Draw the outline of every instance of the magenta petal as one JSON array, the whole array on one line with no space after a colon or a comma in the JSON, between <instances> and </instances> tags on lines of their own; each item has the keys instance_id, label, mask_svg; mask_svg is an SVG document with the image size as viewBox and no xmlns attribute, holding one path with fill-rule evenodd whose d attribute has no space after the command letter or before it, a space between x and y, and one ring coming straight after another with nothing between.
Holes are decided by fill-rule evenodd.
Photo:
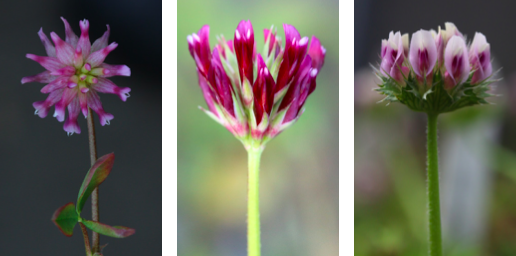
<instances>
[{"instance_id":1,"label":"magenta petal","mask_svg":"<svg viewBox=\"0 0 516 256\"><path fill-rule=\"evenodd\" d=\"M99 75L103 77L122 76L129 76L131 75L131 71L129 67L125 65L111 65L104 63L99 66L100 67L105 69L102 75ZM107 70L108 72L105 71Z\"/></svg>"},{"instance_id":2,"label":"magenta petal","mask_svg":"<svg viewBox=\"0 0 516 256\"><path fill-rule=\"evenodd\" d=\"M57 58L53 57L38 56L33 54L27 54L26 57L37 62L46 69L50 71L54 71L59 69L65 66L65 65L60 62Z\"/></svg>"},{"instance_id":3,"label":"magenta petal","mask_svg":"<svg viewBox=\"0 0 516 256\"><path fill-rule=\"evenodd\" d=\"M90 64L92 68L93 67L96 67L103 63L103 62L109 53L115 49L118 45L118 44L114 42L102 49L94 52L90 54L86 60L86 62Z\"/></svg>"},{"instance_id":4,"label":"magenta petal","mask_svg":"<svg viewBox=\"0 0 516 256\"><path fill-rule=\"evenodd\" d=\"M81 111L86 119L87 116L88 114L87 95L87 94L82 92L81 92L77 94L78 97L81 110Z\"/></svg>"},{"instance_id":5,"label":"magenta petal","mask_svg":"<svg viewBox=\"0 0 516 256\"><path fill-rule=\"evenodd\" d=\"M74 47L64 41L62 41L58 35L54 32L51 32L51 37L55 45L56 49L56 55L58 60L62 63L66 65L71 65L73 64L74 52Z\"/></svg>"},{"instance_id":6,"label":"magenta petal","mask_svg":"<svg viewBox=\"0 0 516 256\"><path fill-rule=\"evenodd\" d=\"M100 77L98 77L98 81L97 83L92 85L92 89L97 91L99 92L106 93L115 94L119 96L121 100L125 102L129 96L129 91L130 93L131 89L126 87L125 88L121 88L117 86L111 81L108 79Z\"/></svg>"},{"instance_id":7,"label":"magenta petal","mask_svg":"<svg viewBox=\"0 0 516 256\"><path fill-rule=\"evenodd\" d=\"M314 36L312 36L310 47L308 51L308 56L309 54L312 59L312 67L318 70L320 70L324 63L325 55L326 51L325 49L321 44L318 38Z\"/></svg>"},{"instance_id":8,"label":"magenta petal","mask_svg":"<svg viewBox=\"0 0 516 256\"><path fill-rule=\"evenodd\" d=\"M42 88L41 91L43 93L49 93L56 90L61 89L67 86L69 78L70 77L59 77Z\"/></svg>"},{"instance_id":9,"label":"magenta petal","mask_svg":"<svg viewBox=\"0 0 516 256\"><path fill-rule=\"evenodd\" d=\"M45 101L34 102L32 106L36 109L35 114L42 118L46 117L51 106L52 106L58 102L59 102L62 96L64 89L60 89L51 92Z\"/></svg>"},{"instance_id":10,"label":"magenta petal","mask_svg":"<svg viewBox=\"0 0 516 256\"><path fill-rule=\"evenodd\" d=\"M53 75L52 74L51 76L50 71L45 71L36 75L29 76L22 78L21 83L23 84L27 83L32 82L49 83L53 81L58 77Z\"/></svg>"},{"instance_id":11,"label":"magenta petal","mask_svg":"<svg viewBox=\"0 0 516 256\"><path fill-rule=\"evenodd\" d=\"M79 40L77 36L72 30L70 25L67 21L67 20L62 17L61 18L65 26L65 32L66 36L65 41L74 48L76 48L78 40Z\"/></svg>"},{"instance_id":12,"label":"magenta petal","mask_svg":"<svg viewBox=\"0 0 516 256\"><path fill-rule=\"evenodd\" d=\"M55 109L54 117L56 117L59 122L63 122L65 119L65 110L66 108L74 98L76 96L77 92L77 91L74 87L74 89L65 88L63 92L63 94L60 101L56 104Z\"/></svg>"},{"instance_id":13,"label":"magenta petal","mask_svg":"<svg viewBox=\"0 0 516 256\"><path fill-rule=\"evenodd\" d=\"M38 33L39 36L45 48L46 52L49 57L56 57L56 52L55 48L52 44L48 38L44 33L42 28L41 28Z\"/></svg>"},{"instance_id":14,"label":"magenta petal","mask_svg":"<svg viewBox=\"0 0 516 256\"><path fill-rule=\"evenodd\" d=\"M94 52L99 50L108 46L108 41L110 33L110 27L109 25L105 25L107 26L107 30L103 35L103 36L94 41L94 42L91 47L91 52Z\"/></svg>"},{"instance_id":15,"label":"magenta petal","mask_svg":"<svg viewBox=\"0 0 516 256\"><path fill-rule=\"evenodd\" d=\"M89 90L87 94L87 103L90 108L98 114L100 121L101 125L103 126L107 124L108 125L110 124L110 120L114 118L112 114L106 113L103 108L101 103L100 98L97 93L93 90Z\"/></svg>"},{"instance_id":16,"label":"magenta petal","mask_svg":"<svg viewBox=\"0 0 516 256\"><path fill-rule=\"evenodd\" d=\"M253 73L253 60L255 48L254 47L254 33L251 22L244 20L240 22L235 31L234 46L236 56L238 64L241 84L243 82L245 77L252 84L254 80Z\"/></svg>"},{"instance_id":17,"label":"magenta petal","mask_svg":"<svg viewBox=\"0 0 516 256\"><path fill-rule=\"evenodd\" d=\"M301 38L300 34L294 26L287 24L283 24L283 26L285 34L285 44L286 42L285 50L293 45L293 42L299 41Z\"/></svg>"},{"instance_id":18,"label":"magenta petal","mask_svg":"<svg viewBox=\"0 0 516 256\"><path fill-rule=\"evenodd\" d=\"M89 55L90 54L91 44L89 38L88 29L89 31L89 21L85 19L86 20L80 21L80 23L81 35L78 41L77 47L81 47L79 48L82 49L82 55L85 57Z\"/></svg>"},{"instance_id":19,"label":"magenta petal","mask_svg":"<svg viewBox=\"0 0 516 256\"><path fill-rule=\"evenodd\" d=\"M309 75L311 69L312 61L310 56L306 55L300 66L299 70L296 74L281 103L278 109L279 112L290 105L290 108L295 108L296 116L300 106L293 103L299 103L299 93L304 81ZM291 120L295 118L295 114L294 116L290 116ZM287 113L293 115L289 108L289 111ZM285 119L284 122L288 122Z\"/></svg>"},{"instance_id":20,"label":"magenta petal","mask_svg":"<svg viewBox=\"0 0 516 256\"><path fill-rule=\"evenodd\" d=\"M60 76L71 76L75 74L75 68L71 66L67 66L62 68L61 69L55 70L50 73L51 75Z\"/></svg>"},{"instance_id":21,"label":"magenta petal","mask_svg":"<svg viewBox=\"0 0 516 256\"><path fill-rule=\"evenodd\" d=\"M74 99L68 106L68 110L69 114L67 119L64 124L63 129L69 134L67 135L71 135L75 133L80 134L81 132L77 119L80 112L79 98L74 98Z\"/></svg>"}]
</instances>

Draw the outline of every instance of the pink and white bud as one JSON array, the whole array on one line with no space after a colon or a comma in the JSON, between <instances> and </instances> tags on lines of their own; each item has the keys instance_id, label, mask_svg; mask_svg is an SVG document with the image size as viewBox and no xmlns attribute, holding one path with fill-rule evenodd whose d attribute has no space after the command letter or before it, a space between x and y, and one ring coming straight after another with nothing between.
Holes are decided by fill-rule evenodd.
<instances>
[{"instance_id":1,"label":"pink and white bud","mask_svg":"<svg viewBox=\"0 0 516 256\"><path fill-rule=\"evenodd\" d=\"M402 67L405 58L404 55L404 49L403 40L399 31L395 34L391 31L389 35L389 39L384 44L384 48L382 52L385 51L383 55L382 61L380 67L380 71L383 75L387 77L391 77L400 83L404 84L404 75L406 76L409 71L408 67Z\"/></svg>"},{"instance_id":2,"label":"pink and white bud","mask_svg":"<svg viewBox=\"0 0 516 256\"><path fill-rule=\"evenodd\" d=\"M432 72L437 60L437 51L435 41L430 31L420 30L413 34L411 43L410 47L409 60L412 67L414 71L419 78L426 78L431 76Z\"/></svg>"},{"instance_id":3,"label":"pink and white bud","mask_svg":"<svg viewBox=\"0 0 516 256\"><path fill-rule=\"evenodd\" d=\"M460 84L466 81L469 75L470 69L467 47L463 38L456 35L451 37L447 44L444 55L444 63L446 71L445 74L445 87L449 89L458 84Z\"/></svg>"},{"instance_id":4,"label":"pink and white bud","mask_svg":"<svg viewBox=\"0 0 516 256\"><path fill-rule=\"evenodd\" d=\"M474 72L472 78L471 83L474 84L487 78L492 74L492 67L490 57L490 46L485 37L482 33L476 32L469 51L469 60L472 68Z\"/></svg>"}]
</instances>

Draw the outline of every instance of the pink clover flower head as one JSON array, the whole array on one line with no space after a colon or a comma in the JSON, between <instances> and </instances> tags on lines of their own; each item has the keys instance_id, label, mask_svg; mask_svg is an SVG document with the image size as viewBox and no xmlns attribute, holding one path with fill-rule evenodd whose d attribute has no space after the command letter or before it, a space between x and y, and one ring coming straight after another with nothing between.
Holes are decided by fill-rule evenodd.
<instances>
[{"instance_id":1,"label":"pink clover flower head","mask_svg":"<svg viewBox=\"0 0 516 256\"><path fill-rule=\"evenodd\" d=\"M445 22L445 29L438 28L437 32L433 30L420 30L412 34L410 41L407 34L395 33L391 31L388 38L381 41L380 55L381 61L374 70L381 82L376 90L386 97L381 101L399 102L416 111L436 114L449 112L462 107L480 104L487 104L486 98L492 96L490 85L499 79L493 79L490 46L485 36L477 31L470 45L466 42L466 38L452 22Z\"/></svg>"},{"instance_id":2,"label":"pink clover flower head","mask_svg":"<svg viewBox=\"0 0 516 256\"><path fill-rule=\"evenodd\" d=\"M211 117L224 126L245 144L248 140L258 141L263 144L294 123L301 115L307 98L315 89L317 76L324 63L326 50L315 35L310 41L308 37L302 37L294 26L287 24L283 25L285 33L285 47L282 47L282 41L273 27L263 30L265 44L262 51L257 51L254 31L251 22L243 20L239 23L231 40L226 40L223 36L219 37L219 43L211 50L209 43L209 26L205 25L198 32L187 36L188 48L195 62L200 86L209 110L203 110Z\"/></svg>"},{"instance_id":3,"label":"pink clover flower head","mask_svg":"<svg viewBox=\"0 0 516 256\"><path fill-rule=\"evenodd\" d=\"M114 76L130 76L131 72L129 67L125 65L112 65L104 63L105 57L119 45L114 42L108 45L108 39L110 32L110 28L107 24L107 31L91 44L89 37L89 21L85 19L79 22L81 32L79 37L74 33L66 19L60 17L65 24L65 42L54 32L50 33L52 43L41 28L38 34L45 48L47 56L39 56L27 53L26 57L37 62L47 70L36 75L22 78L21 83L38 82L48 84L41 89L42 93L49 94L46 100L33 103L35 114L42 118L46 117L50 108L55 105L54 117L60 122L64 122L64 130L70 135L74 133L80 134L81 132L77 119L81 112L86 118L89 107L98 114L102 126L107 125L114 116L104 111L98 93L117 94L122 101L126 101L129 96L131 89L126 87L122 88L117 86L107 78ZM68 109L68 117L64 118L66 109Z\"/></svg>"}]
</instances>

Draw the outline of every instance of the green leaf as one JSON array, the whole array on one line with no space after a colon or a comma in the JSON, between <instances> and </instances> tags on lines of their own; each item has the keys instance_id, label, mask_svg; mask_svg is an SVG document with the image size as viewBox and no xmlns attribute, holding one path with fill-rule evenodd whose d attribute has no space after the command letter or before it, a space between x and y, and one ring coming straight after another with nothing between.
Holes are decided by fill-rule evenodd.
<instances>
[{"instance_id":1,"label":"green leaf","mask_svg":"<svg viewBox=\"0 0 516 256\"><path fill-rule=\"evenodd\" d=\"M120 226L111 226L97 222L83 219L82 222L84 225L93 231L98 233L104 235L117 238L124 238L134 234L135 230L131 228Z\"/></svg>"},{"instance_id":2,"label":"green leaf","mask_svg":"<svg viewBox=\"0 0 516 256\"><path fill-rule=\"evenodd\" d=\"M75 206L72 202L71 202L56 210L51 219L54 223L65 236L70 237L73 235L73 230L78 221L78 214L76 213Z\"/></svg>"},{"instance_id":3,"label":"green leaf","mask_svg":"<svg viewBox=\"0 0 516 256\"><path fill-rule=\"evenodd\" d=\"M80 214L86 201L94 189L100 185L107 177L111 171L112 167L114 163L114 152L109 154L105 155L98 159L88 172L82 184L78 195L77 202L77 206L76 210L78 214Z\"/></svg>"}]
</instances>

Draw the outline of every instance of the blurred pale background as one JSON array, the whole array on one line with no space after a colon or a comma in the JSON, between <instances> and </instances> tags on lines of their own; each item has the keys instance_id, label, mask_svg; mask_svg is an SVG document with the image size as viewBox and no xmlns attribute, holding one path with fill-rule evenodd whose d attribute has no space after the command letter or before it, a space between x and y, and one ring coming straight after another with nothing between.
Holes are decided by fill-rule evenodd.
<instances>
[{"instance_id":1,"label":"blurred pale background","mask_svg":"<svg viewBox=\"0 0 516 256\"><path fill-rule=\"evenodd\" d=\"M198 107L206 105L197 81L195 65L189 53L186 36L197 31L205 24L210 24L210 39L212 47L216 42L216 35L224 34L225 38L232 38L237 25L240 21L250 19L253 25L258 50L263 46L263 28L268 28L273 24L278 27L278 35L284 39L282 23L294 24L302 36L316 35L327 50L325 64L317 80L317 88L307 101L305 112L298 122L269 143L262 156L260 189L261 193L262 255L337 255L338 251L338 0L316 1L236 1L178 1L178 218L178 256L217 256L246 255L246 231L247 157L244 147L228 131L205 115Z\"/></svg>"},{"instance_id":2,"label":"blurred pale background","mask_svg":"<svg viewBox=\"0 0 516 256\"><path fill-rule=\"evenodd\" d=\"M448 21L452 22L471 40L475 32L482 32L490 43L495 71L503 67L499 75L505 79L492 91L502 96L490 98L493 105L471 107L440 116L439 123L439 143L442 221L445 256L516 255L516 161L516 105L514 99L516 90L516 51L513 43L516 39L515 29L506 25L516 23L513 11L516 6L515 1L496 1L487 4L483 1L427 1L391 0L385 1L365 0L355 2L355 57L354 61L355 81L355 108L354 112L355 142L355 242L355 255L393 255L422 256L427 254L425 171L426 115L412 111L398 103L388 105L375 103L382 98L371 89L376 87L376 81L368 64L378 65L381 39L387 38L391 30L411 34L420 29L435 29Z\"/></svg>"}]
</instances>

